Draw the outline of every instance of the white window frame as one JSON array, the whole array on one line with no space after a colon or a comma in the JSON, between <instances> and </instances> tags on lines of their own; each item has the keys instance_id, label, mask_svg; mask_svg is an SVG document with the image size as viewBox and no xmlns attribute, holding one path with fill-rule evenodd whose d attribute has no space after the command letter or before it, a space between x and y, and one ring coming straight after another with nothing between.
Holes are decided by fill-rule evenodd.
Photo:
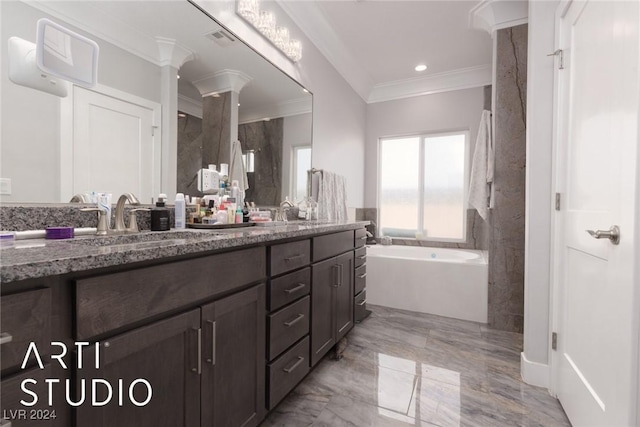
<instances>
[{"instance_id":1,"label":"white window frame","mask_svg":"<svg viewBox=\"0 0 640 427\"><path fill-rule=\"evenodd\" d=\"M380 221L381 215L381 168L382 164L381 151L382 142L385 140L407 138L419 138L419 175L418 192L419 196L418 211L418 228L419 232L424 233L424 170L424 142L425 138L429 138L456 135L464 135L465 139L464 161L465 166L464 170L463 197L463 226L461 239L431 237L422 235L421 241L457 243L467 243L468 201L469 176L471 167L470 160L470 134L469 130L455 130L443 132L424 132L392 136L379 137L377 147L377 198L376 202L377 212L377 221L380 237L382 237L382 225ZM416 238L400 237L397 239L412 240L417 240Z\"/></svg>"},{"instance_id":2,"label":"white window frame","mask_svg":"<svg viewBox=\"0 0 640 427\"><path fill-rule=\"evenodd\" d=\"M298 151L304 149L308 149L312 150L312 145L310 144L308 145L296 145L291 147L291 159L290 182L290 193L292 200L295 200L297 193L297 184L296 174L298 167ZM313 150L312 152L311 152L313 157Z\"/></svg>"}]
</instances>

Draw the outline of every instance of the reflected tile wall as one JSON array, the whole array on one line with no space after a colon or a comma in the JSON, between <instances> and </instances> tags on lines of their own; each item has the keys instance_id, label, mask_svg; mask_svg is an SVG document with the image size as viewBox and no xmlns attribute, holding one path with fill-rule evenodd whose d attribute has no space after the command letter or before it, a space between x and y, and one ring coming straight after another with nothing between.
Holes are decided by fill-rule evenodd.
<instances>
[{"instance_id":1,"label":"reflected tile wall","mask_svg":"<svg viewBox=\"0 0 640 427\"><path fill-rule=\"evenodd\" d=\"M193 196L201 196L202 194L197 189L197 171L203 167L202 144L203 144L202 125L202 119L186 114L185 117L178 117L178 133L177 138L178 150L177 157L178 161L177 170L177 192Z\"/></svg>"}]
</instances>

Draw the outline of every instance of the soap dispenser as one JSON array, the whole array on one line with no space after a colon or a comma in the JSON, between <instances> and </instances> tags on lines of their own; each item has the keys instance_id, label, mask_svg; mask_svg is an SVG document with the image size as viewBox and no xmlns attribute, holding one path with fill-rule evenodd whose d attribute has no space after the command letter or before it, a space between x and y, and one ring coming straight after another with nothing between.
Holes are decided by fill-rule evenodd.
<instances>
[{"instance_id":1,"label":"soap dispenser","mask_svg":"<svg viewBox=\"0 0 640 427\"><path fill-rule=\"evenodd\" d=\"M165 203L167 196L164 194L160 194L156 203L156 207L151 210L151 231L166 231L170 230L170 213L169 209L165 208Z\"/></svg>"}]
</instances>

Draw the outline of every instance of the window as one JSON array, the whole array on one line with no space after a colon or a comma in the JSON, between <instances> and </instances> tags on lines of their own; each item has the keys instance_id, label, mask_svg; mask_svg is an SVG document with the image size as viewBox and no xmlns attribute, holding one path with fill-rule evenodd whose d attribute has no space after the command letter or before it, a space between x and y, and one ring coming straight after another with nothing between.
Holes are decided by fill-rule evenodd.
<instances>
[{"instance_id":1,"label":"window","mask_svg":"<svg viewBox=\"0 0 640 427\"><path fill-rule=\"evenodd\" d=\"M384 138L380 140L379 185L379 223L381 235L402 238L416 238L441 241L464 241L466 230L466 214L467 204L466 197L468 169L469 135L467 131L394 138Z\"/></svg>"},{"instance_id":2,"label":"window","mask_svg":"<svg viewBox=\"0 0 640 427\"><path fill-rule=\"evenodd\" d=\"M311 146L294 146L292 149L293 153L292 158L293 158L292 171L292 180L291 180L293 200L296 201L302 201L307 195L307 173L311 168L311 157L312 151Z\"/></svg>"}]
</instances>

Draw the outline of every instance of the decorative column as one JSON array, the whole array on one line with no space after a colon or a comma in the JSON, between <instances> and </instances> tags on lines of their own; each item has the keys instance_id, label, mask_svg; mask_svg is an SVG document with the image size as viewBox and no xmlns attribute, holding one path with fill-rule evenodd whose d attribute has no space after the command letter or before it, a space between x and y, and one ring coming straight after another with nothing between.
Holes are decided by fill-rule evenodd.
<instances>
[{"instance_id":1,"label":"decorative column","mask_svg":"<svg viewBox=\"0 0 640 427\"><path fill-rule=\"evenodd\" d=\"M252 78L241 71L225 69L193 81L194 86L198 89L203 97L203 127L202 139L203 145L202 154L203 168L210 164L230 163L230 152L231 142L238 139L238 114L239 94L241 90Z\"/></svg>"},{"instance_id":2,"label":"decorative column","mask_svg":"<svg viewBox=\"0 0 640 427\"><path fill-rule=\"evenodd\" d=\"M195 58L193 52L177 43L175 40L156 36L156 42L160 51L161 80L162 125L161 130L161 192L165 193L170 199L176 194L177 182L177 123L178 101L178 71L183 64Z\"/></svg>"}]
</instances>

